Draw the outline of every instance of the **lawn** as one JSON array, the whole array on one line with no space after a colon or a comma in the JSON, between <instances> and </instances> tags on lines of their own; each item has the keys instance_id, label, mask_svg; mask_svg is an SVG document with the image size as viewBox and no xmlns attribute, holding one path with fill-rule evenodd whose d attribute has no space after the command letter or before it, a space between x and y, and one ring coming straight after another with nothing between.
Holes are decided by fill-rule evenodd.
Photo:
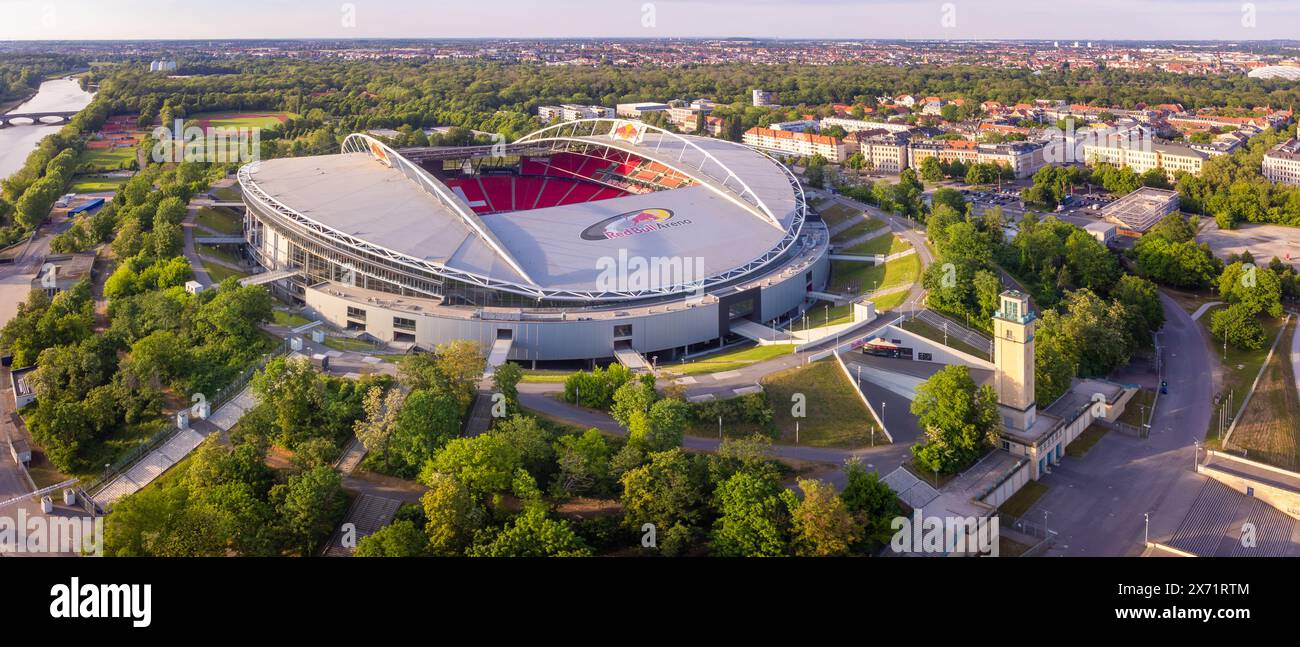
<instances>
[{"instance_id":1,"label":"lawn","mask_svg":"<svg viewBox=\"0 0 1300 647\"><path fill-rule=\"evenodd\" d=\"M1258 385L1230 438L1230 443L1232 449L1245 449L1249 458L1289 470L1296 470L1300 465L1300 397L1297 393L1295 377L1289 354L1285 352L1276 352L1264 370ZM1287 326L1278 350L1283 350L1296 326L1294 322Z\"/></svg>"},{"instance_id":2,"label":"lawn","mask_svg":"<svg viewBox=\"0 0 1300 647\"><path fill-rule=\"evenodd\" d=\"M191 118L199 123L200 127L225 128L259 128L266 129L278 126L289 119L296 118L297 114L286 112L273 112L254 111L250 112L225 112L203 113L192 115Z\"/></svg>"},{"instance_id":3,"label":"lawn","mask_svg":"<svg viewBox=\"0 0 1300 647\"><path fill-rule=\"evenodd\" d=\"M1093 424L1083 431L1071 444L1066 447L1066 456L1073 458L1083 458L1092 448L1108 431L1108 429L1099 425Z\"/></svg>"},{"instance_id":4,"label":"lawn","mask_svg":"<svg viewBox=\"0 0 1300 647\"><path fill-rule=\"evenodd\" d=\"M1153 413L1153 407L1156 395L1154 390L1148 389L1139 389L1128 402L1123 413L1117 420L1133 427L1140 429L1142 424L1149 422Z\"/></svg>"},{"instance_id":5,"label":"lawn","mask_svg":"<svg viewBox=\"0 0 1300 647\"><path fill-rule=\"evenodd\" d=\"M872 299L878 314L889 311L902 305L907 299L909 295L909 291L900 291Z\"/></svg>"},{"instance_id":6,"label":"lawn","mask_svg":"<svg viewBox=\"0 0 1300 647\"><path fill-rule=\"evenodd\" d=\"M85 150L80 153L77 168L85 172L119 170L131 168L136 159L136 150L133 146L128 148L120 148Z\"/></svg>"},{"instance_id":7,"label":"lawn","mask_svg":"<svg viewBox=\"0 0 1300 647\"><path fill-rule=\"evenodd\" d=\"M86 176L80 175L74 177L71 185L69 191L73 193L93 193L109 191L117 191L121 186L127 182L129 178L119 177L106 177Z\"/></svg>"},{"instance_id":8,"label":"lawn","mask_svg":"<svg viewBox=\"0 0 1300 647\"><path fill-rule=\"evenodd\" d=\"M768 374L762 381L774 411L774 424L779 433L779 443L796 444L795 422L799 423L798 444L817 447L859 447L871 444L871 433L877 433L876 444L887 442L883 434L878 433L874 420L851 383L832 357L814 363ZM802 419L792 416L797 393L802 395L805 406Z\"/></svg>"},{"instance_id":9,"label":"lawn","mask_svg":"<svg viewBox=\"0 0 1300 647\"><path fill-rule=\"evenodd\" d=\"M838 244L852 240L868 234L885 226L885 223L872 219L860 221L832 236L831 244Z\"/></svg>"},{"instance_id":10,"label":"lawn","mask_svg":"<svg viewBox=\"0 0 1300 647\"><path fill-rule=\"evenodd\" d=\"M569 376L574 372L570 371L555 371L533 370L526 370L522 372L522 377L521 381L527 383L564 383Z\"/></svg>"},{"instance_id":11,"label":"lawn","mask_svg":"<svg viewBox=\"0 0 1300 647\"><path fill-rule=\"evenodd\" d=\"M239 190L232 186L213 189L211 192L219 201L237 201L241 200L241 194Z\"/></svg>"},{"instance_id":12,"label":"lawn","mask_svg":"<svg viewBox=\"0 0 1300 647\"><path fill-rule=\"evenodd\" d=\"M312 320L297 314L277 309L273 311L272 322L277 325L289 328L296 328L312 322Z\"/></svg>"},{"instance_id":13,"label":"lawn","mask_svg":"<svg viewBox=\"0 0 1300 647\"><path fill-rule=\"evenodd\" d=\"M866 263L850 261L832 261L832 279L829 291L835 293L850 293L854 294L912 284L917 280L920 274L921 266L919 255L913 254L893 260L883 265L874 265Z\"/></svg>"},{"instance_id":14,"label":"lawn","mask_svg":"<svg viewBox=\"0 0 1300 647\"><path fill-rule=\"evenodd\" d=\"M918 319L905 320L901 326L904 329L936 342L943 344L945 337L944 331ZM984 359L988 357L988 352L965 343L954 335L947 335L947 346L959 351Z\"/></svg>"},{"instance_id":15,"label":"lawn","mask_svg":"<svg viewBox=\"0 0 1300 647\"><path fill-rule=\"evenodd\" d=\"M872 255L879 254L887 256L905 251L911 248L911 244L904 239L896 235L883 235L842 250L838 253L860 255Z\"/></svg>"},{"instance_id":16,"label":"lawn","mask_svg":"<svg viewBox=\"0 0 1300 647\"><path fill-rule=\"evenodd\" d=\"M796 322L791 328L795 330L803 330L806 323L806 328L810 329L827 326L848 323L852 322L852 303L836 306L826 301L818 301L806 311L806 321L801 320Z\"/></svg>"},{"instance_id":17,"label":"lawn","mask_svg":"<svg viewBox=\"0 0 1300 647\"><path fill-rule=\"evenodd\" d=\"M249 276L248 273L232 270L218 264L204 262L202 267L215 283L221 283L226 279L231 277L242 278Z\"/></svg>"},{"instance_id":18,"label":"lawn","mask_svg":"<svg viewBox=\"0 0 1300 647\"><path fill-rule=\"evenodd\" d=\"M825 208L820 210L821 217L828 227L832 227L851 218L859 217L863 212L846 206L837 202Z\"/></svg>"},{"instance_id":19,"label":"lawn","mask_svg":"<svg viewBox=\"0 0 1300 647\"><path fill-rule=\"evenodd\" d=\"M229 264L233 264L237 265L242 262L238 255L225 249L221 246L210 245L206 244L196 244L197 251L200 255L219 260Z\"/></svg>"},{"instance_id":20,"label":"lawn","mask_svg":"<svg viewBox=\"0 0 1300 647\"><path fill-rule=\"evenodd\" d=\"M763 346L751 345L735 349L729 349L694 360L690 360L684 363L668 364L660 364L659 371L687 376L735 370L759 362L787 355L793 352L794 346L789 344Z\"/></svg>"},{"instance_id":21,"label":"lawn","mask_svg":"<svg viewBox=\"0 0 1300 647\"><path fill-rule=\"evenodd\" d=\"M84 464L91 466L85 472L69 475L87 482L92 481L102 476L104 472L104 465L114 463L162 430L171 425L169 418L162 417L138 424L126 425L116 430L105 438L84 443L78 453Z\"/></svg>"},{"instance_id":22,"label":"lawn","mask_svg":"<svg viewBox=\"0 0 1300 647\"><path fill-rule=\"evenodd\" d=\"M1227 404L1230 396L1231 404L1231 415L1235 415L1237 409L1259 373L1271 346L1281 327L1281 320L1263 319L1261 322L1265 331L1265 346L1258 350L1248 351L1229 346L1227 352L1227 361L1223 360L1223 348L1222 341L1212 345L1215 357L1222 364L1223 383L1212 406L1210 420L1206 436L1207 446L1214 449L1221 449L1218 431L1218 422L1221 408ZM1213 340L1213 335L1209 331L1209 323L1213 313L1224 306L1216 306L1205 313L1198 321L1205 329L1207 335Z\"/></svg>"},{"instance_id":23,"label":"lawn","mask_svg":"<svg viewBox=\"0 0 1300 647\"><path fill-rule=\"evenodd\" d=\"M999 507L999 511L1015 517L1023 517L1034 504L1048 491L1048 487L1040 481L1028 481L1017 493L1008 499Z\"/></svg>"},{"instance_id":24,"label":"lawn","mask_svg":"<svg viewBox=\"0 0 1300 647\"><path fill-rule=\"evenodd\" d=\"M196 222L202 227L222 234L233 235L240 235L243 231L243 225L242 218L228 209L222 208L200 207L196 216Z\"/></svg>"},{"instance_id":25,"label":"lawn","mask_svg":"<svg viewBox=\"0 0 1300 647\"><path fill-rule=\"evenodd\" d=\"M334 350L362 352L373 351L383 347L362 340L343 337L331 336L326 336L324 342L326 346Z\"/></svg>"}]
</instances>

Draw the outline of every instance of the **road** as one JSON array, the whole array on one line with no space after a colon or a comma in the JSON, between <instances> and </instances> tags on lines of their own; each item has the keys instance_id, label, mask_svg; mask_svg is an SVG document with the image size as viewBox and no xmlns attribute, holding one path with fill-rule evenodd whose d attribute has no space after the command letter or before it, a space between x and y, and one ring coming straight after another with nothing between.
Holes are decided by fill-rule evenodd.
<instances>
[{"instance_id":1,"label":"road","mask_svg":"<svg viewBox=\"0 0 1300 647\"><path fill-rule=\"evenodd\" d=\"M1161 293L1166 319L1162 337L1166 350L1164 378L1169 382L1168 393L1160 397L1153 420L1150 438L1143 440L1117 432L1110 432L1083 458L1067 458L1041 481L1051 489L1025 515L1030 521L1045 522L1050 530L1059 533L1056 544L1048 554L1076 556L1119 556L1139 554L1142 548L1145 513L1158 514L1180 518L1202 481L1192 472L1194 443L1203 438L1209 422L1214 383L1208 377L1215 369L1209 344L1199 324L1173 300ZM1148 386L1158 386L1159 377L1151 374Z\"/></svg>"},{"instance_id":2,"label":"road","mask_svg":"<svg viewBox=\"0 0 1300 647\"><path fill-rule=\"evenodd\" d=\"M66 230L70 225L60 212L52 216L50 221L39 229L36 236L12 264L0 264L0 326L7 324L16 314L19 303L25 302L31 289L31 283L49 251L52 237ZM0 448L0 487L0 501L31 492L32 488L8 452L6 445ZM9 387L9 374L7 369L0 372L0 376L4 381L4 387L0 392L0 426L7 431L12 430L9 418L13 405L12 391Z\"/></svg>"}]
</instances>

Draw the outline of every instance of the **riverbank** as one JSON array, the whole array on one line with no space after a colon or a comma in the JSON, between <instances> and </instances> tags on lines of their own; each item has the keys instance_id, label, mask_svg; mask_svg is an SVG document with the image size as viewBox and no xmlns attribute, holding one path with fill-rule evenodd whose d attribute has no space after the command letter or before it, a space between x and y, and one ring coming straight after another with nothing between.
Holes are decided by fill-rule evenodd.
<instances>
[{"instance_id":1,"label":"riverbank","mask_svg":"<svg viewBox=\"0 0 1300 647\"><path fill-rule=\"evenodd\" d=\"M78 81L69 77L43 82L39 90L25 100L4 111L5 113L24 112L39 112L80 111L91 103L94 95L82 89ZM22 168L31 152L39 146L41 140L62 128L65 124L45 125L16 125L0 129L0 179L5 178Z\"/></svg>"},{"instance_id":2,"label":"riverbank","mask_svg":"<svg viewBox=\"0 0 1300 647\"><path fill-rule=\"evenodd\" d=\"M14 111L17 108L33 99L39 92L39 90L30 90L26 95L21 98L9 100L10 101L0 102L0 114L7 114Z\"/></svg>"}]
</instances>

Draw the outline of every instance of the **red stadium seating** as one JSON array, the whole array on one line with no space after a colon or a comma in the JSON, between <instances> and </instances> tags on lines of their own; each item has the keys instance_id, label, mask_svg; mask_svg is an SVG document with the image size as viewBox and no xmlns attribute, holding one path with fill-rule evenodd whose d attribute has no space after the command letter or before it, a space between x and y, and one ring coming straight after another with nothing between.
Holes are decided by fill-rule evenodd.
<instances>
[{"instance_id":1,"label":"red stadium seating","mask_svg":"<svg viewBox=\"0 0 1300 647\"><path fill-rule=\"evenodd\" d=\"M625 195L643 188L629 185L629 190L578 178L600 178L610 171L635 169L636 165L617 165L609 160L568 153L561 153L550 157L550 164L534 159L521 160L521 175L492 175L447 178L446 184L462 195L476 213L486 214L537 209L609 199Z\"/></svg>"}]
</instances>

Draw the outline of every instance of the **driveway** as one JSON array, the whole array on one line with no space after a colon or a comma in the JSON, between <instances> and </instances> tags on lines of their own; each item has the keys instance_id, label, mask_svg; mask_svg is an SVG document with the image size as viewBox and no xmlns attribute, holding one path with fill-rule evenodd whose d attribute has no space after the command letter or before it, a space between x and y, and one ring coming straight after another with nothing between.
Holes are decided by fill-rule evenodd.
<instances>
[{"instance_id":1,"label":"driveway","mask_svg":"<svg viewBox=\"0 0 1300 647\"><path fill-rule=\"evenodd\" d=\"M1193 442L1203 440L1210 419L1210 404L1214 388L1210 375L1214 366L1208 342L1199 324L1173 300L1161 293L1166 320L1162 335L1166 350L1164 378L1169 382L1169 390L1158 402L1149 439L1143 440L1117 432L1107 433L1083 459L1067 458L1041 481L1051 489L1025 514L1028 520L1045 524L1059 535L1048 555L1093 556L1122 556L1139 554L1143 548L1144 513L1152 513L1152 530L1157 526L1157 517L1182 517L1202 482L1193 472Z\"/></svg>"}]
</instances>

